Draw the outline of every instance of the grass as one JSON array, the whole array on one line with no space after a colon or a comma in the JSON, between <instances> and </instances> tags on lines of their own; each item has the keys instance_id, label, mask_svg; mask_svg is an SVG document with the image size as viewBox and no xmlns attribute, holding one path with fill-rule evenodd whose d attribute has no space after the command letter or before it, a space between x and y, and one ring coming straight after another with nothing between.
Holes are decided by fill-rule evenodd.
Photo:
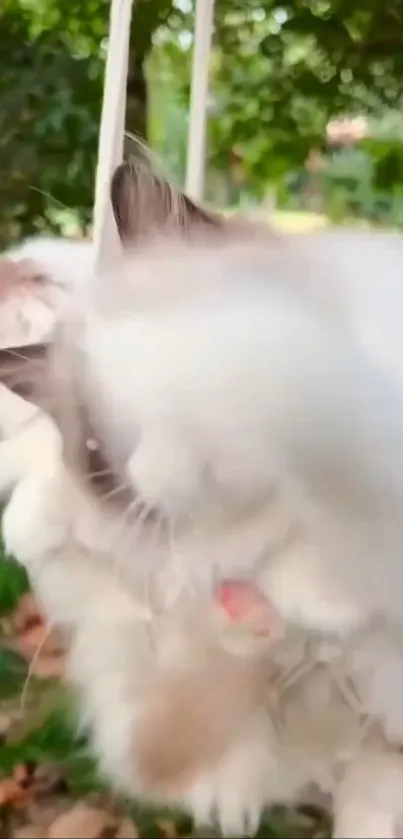
<instances>
[{"instance_id":1,"label":"grass","mask_svg":"<svg viewBox=\"0 0 403 839\"><path fill-rule=\"evenodd\" d=\"M320 229L328 226L329 221L325 215L301 211L297 212L276 210L273 215L273 220L274 226L282 232L301 233L308 232L312 230Z\"/></svg>"}]
</instances>

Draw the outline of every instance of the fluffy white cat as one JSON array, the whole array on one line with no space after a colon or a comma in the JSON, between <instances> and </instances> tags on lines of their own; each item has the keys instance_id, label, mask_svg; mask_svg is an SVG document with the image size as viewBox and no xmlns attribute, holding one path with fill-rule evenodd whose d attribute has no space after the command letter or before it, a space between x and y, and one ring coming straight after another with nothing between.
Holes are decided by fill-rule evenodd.
<instances>
[{"instance_id":1,"label":"fluffy white cat","mask_svg":"<svg viewBox=\"0 0 403 839\"><path fill-rule=\"evenodd\" d=\"M311 780L334 795L337 836L396 836L400 817L401 758L392 741L402 739L403 719L397 702L396 679L403 680L403 641L401 637L401 531L403 407L398 368L386 376L385 358L358 323L342 294L337 303L337 286L324 290L330 270L314 238L295 244L248 230L227 231L219 226L207 239L157 241L138 247L101 280L101 295L77 302L74 324L68 321L54 368L55 388L70 392L72 429L61 418L66 465L62 467L58 442L40 471L35 465L16 489L3 521L6 544L28 568L49 618L65 627L71 643L71 677L82 693L83 711L105 770L125 791L183 803L202 821L217 818L227 836L255 829L263 804L297 797ZM246 644L231 632L211 601L216 584L227 577L246 577L256 581L288 625L284 644ZM116 483L129 492L130 506L97 497L75 470L90 437L100 446ZM342 636L343 644L335 648L339 689L334 687L333 651L313 639L309 667L300 646L306 630ZM375 711L381 724L362 733L361 712ZM381 613L385 623L372 627L372 616ZM78 414L84 405L88 433ZM353 675L355 692L345 688Z\"/></svg>"}]
</instances>

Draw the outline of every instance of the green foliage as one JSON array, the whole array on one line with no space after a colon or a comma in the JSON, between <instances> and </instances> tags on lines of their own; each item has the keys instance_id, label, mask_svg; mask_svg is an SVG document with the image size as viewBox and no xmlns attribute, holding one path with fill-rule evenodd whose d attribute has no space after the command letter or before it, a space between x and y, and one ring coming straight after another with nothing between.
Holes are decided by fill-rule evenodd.
<instances>
[{"instance_id":1,"label":"green foliage","mask_svg":"<svg viewBox=\"0 0 403 839\"><path fill-rule=\"evenodd\" d=\"M4 0L0 6L0 159L1 163L0 202L2 210L0 224L0 247L24 236L47 230L59 231L64 220L63 208L75 210L79 229L85 232L91 218L99 123L102 95L106 35L108 30L109 0L89 0L85 3L73 0ZM136 0L131 51L131 69L128 82L130 115L128 129L144 134L146 99L143 87L143 63L151 47L153 31L166 19L172 8L172 0Z\"/></svg>"},{"instance_id":2,"label":"green foliage","mask_svg":"<svg viewBox=\"0 0 403 839\"><path fill-rule=\"evenodd\" d=\"M31 16L30 10L11 0L0 9L0 148L2 175L0 182L0 199L2 210L0 229L0 242L4 245L13 240L45 229L59 230L56 210L64 206L77 208L81 225L85 227L89 220L97 144L97 132L102 86L102 66L98 58L82 51L74 54L68 33L59 24L45 30L46 18Z\"/></svg>"},{"instance_id":3,"label":"green foliage","mask_svg":"<svg viewBox=\"0 0 403 839\"><path fill-rule=\"evenodd\" d=\"M233 0L223 0L217 7L217 41L219 52L215 82L217 108L212 127L215 159L223 163L232 148L237 147L242 151L246 176L258 180L277 180L285 171L303 165L310 149L323 147L326 123L331 116L340 112L375 111L385 106L396 107L402 102L403 58L400 47L403 28L403 1L388 3L359 0L353 4L343 0L308 0L303 4L290 0L254 0L246 4Z\"/></svg>"},{"instance_id":4,"label":"green foliage","mask_svg":"<svg viewBox=\"0 0 403 839\"><path fill-rule=\"evenodd\" d=\"M24 569L19 564L12 560L5 560L0 553L0 615L7 613L13 609L21 596L28 591L28 583L27 576Z\"/></svg>"},{"instance_id":5,"label":"green foliage","mask_svg":"<svg viewBox=\"0 0 403 839\"><path fill-rule=\"evenodd\" d=\"M286 174L303 167L311 149L324 149L326 122L337 113L359 113L386 114L393 106L395 115L400 110L403 86L403 59L400 45L403 32L403 0L385 4L379 0L358 0L353 5L345 0L308 0L303 4L290 0L216 0L214 45L211 63L208 152L210 180L217 195L217 172L224 172L228 196L249 193L260 199L266 192L268 184L281 182ZM159 31L153 55L155 102L151 135L169 168L183 177L186 140L193 24L191 4L177 2L183 11L170 17L168 26Z\"/></svg>"},{"instance_id":6,"label":"green foliage","mask_svg":"<svg viewBox=\"0 0 403 839\"><path fill-rule=\"evenodd\" d=\"M216 0L214 46L212 55L208 139L210 190L221 203L245 194L261 199L271 183L281 184L286 174L303 167L311 149L323 149L326 122L337 113L367 112L375 115L401 112L403 81L403 0L355 0L305 0ZM0 8L0 199L1 203L0 246L41 229L58 231L65 222L64 207L74 209L79 229L85 232L90 224L109 9L109 0L3 0ZM149 124L151 140L172 174L180 181L184 179L193 27L193 3L182 0L137 0L134 6L128 94L128 129L144 135ZM394 188L403 171L400 150L401 133L392 149L385 133L367 153L376 161L375 181L380 192ZM151 96L148 123L146 118L148 92Z\"/></svg>"},{"instance_id":7,"label":"green foliage","mask_svg":"<svg viewBox=\"0 0 403 839\"><path fill-rule=\"evenodd\" d=\"M0 700L1 702L12 697L19 692L27 676L27 665L23 658L13 651L8 649L0 649Z\"/></svg>"}]
</instances>

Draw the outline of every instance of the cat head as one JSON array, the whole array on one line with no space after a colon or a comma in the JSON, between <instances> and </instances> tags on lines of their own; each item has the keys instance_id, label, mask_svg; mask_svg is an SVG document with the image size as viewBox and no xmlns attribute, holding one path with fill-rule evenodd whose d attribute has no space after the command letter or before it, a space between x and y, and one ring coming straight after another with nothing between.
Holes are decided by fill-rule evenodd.
<instances>
[{"instance_id":1,"label":"cat head","mask_svg":"<svg viewBox=\"0 0 403 839\"><path fill-rule=\"evenodd\" d=\"M75 351L72 323L66 314L77 291L86 285L93 268L93 251L91 242L38 237L27 241L0 260L0 294L2 301L0 324L0 341L4 347L0 352L0 381L21 395L36 403L54 418L62 433L67 461L83 475L108 471L102 442L92 426L88 404L88 397L77 375L79 360ZM111 182L111 202L122 246L123 261L125 252L131 262L136 251L148 246L149 240L180 241L204 233L210 237L220 236L228 221L218 214L198 205L168 181L145 157L121 165L116 169ZM9 318L10 305L12 317L20 322L17 340L7 329L2 339L1 328L3 320ZM49 312L47 329L38 332L34 316L40 304ZM118 267L110 290L112 297L119 295L119 283L122 278L122 266ZM95 487L105 488L105 480L91 479Z\"/></svg>"}]
</instances>

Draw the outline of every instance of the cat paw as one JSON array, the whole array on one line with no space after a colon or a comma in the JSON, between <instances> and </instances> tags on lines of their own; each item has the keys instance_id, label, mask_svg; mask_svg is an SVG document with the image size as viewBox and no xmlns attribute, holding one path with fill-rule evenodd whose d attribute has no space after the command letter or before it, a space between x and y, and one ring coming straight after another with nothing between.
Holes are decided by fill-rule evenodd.
<instances>
[{"instance_id":1,"label":"cat paw","mask_svg":"<svg viewBox=\"0 0 403 839\"><path fill-rule=\"evenodd\" d=\"M217 825L224 837L242 837L256 835L264 808L274 800L270 795L271 786L279 771L273 755L273 748L267 725L262 719L255 729L226 754L215 769L197 779L182 797L179 803L190 811L197 824L202 828L212 824Z\"/></svg>"},{"instance_id":2,"label":"cat paw","mask_svg":"<svg viewBox=\"0 0 403 839\"><path fill-rule=\"evenodd\" d=\"M9 503L6 508L3 517L3 536L6 552L14 557L29 570L31 566L44 558L48 555L60 550L66 540L68 527L68 517L66 513L67 500L59 476L53 475L39 475L35 474L23 479L16 488Z\"/></svg>"}]
</instances>

